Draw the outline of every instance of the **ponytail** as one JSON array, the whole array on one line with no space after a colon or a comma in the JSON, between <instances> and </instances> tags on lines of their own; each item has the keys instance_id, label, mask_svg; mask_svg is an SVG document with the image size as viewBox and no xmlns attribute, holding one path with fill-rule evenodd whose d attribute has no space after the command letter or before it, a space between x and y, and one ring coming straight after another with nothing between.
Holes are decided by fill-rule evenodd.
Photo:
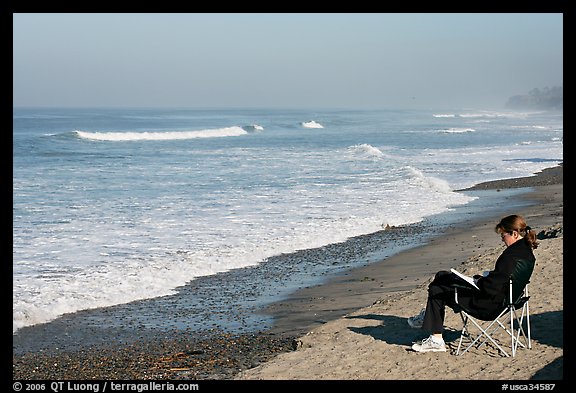
<instances>
[{"instance_id":1,"label":"ponytail","mask_svg":"<svg viewBox=\"0 0 576 393\"><path fill-rule=\"evenodd\" d=\"M538 243L535 232L529 226L525 226L525 233L523 237L523 238L527 245L533 249L535 249L538 247Z\"/></svg>"}]
</instances>

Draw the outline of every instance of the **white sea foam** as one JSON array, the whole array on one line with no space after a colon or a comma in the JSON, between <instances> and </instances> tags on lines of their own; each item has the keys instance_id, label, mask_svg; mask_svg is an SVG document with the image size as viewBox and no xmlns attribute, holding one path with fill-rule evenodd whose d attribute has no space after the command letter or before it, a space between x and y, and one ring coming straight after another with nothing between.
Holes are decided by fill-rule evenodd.
<instances>
[{"instance_id":1,"label":"white sea foam","mask_svg":"<svg viewBox=\"0 0 576 393\"><path fill-rule=\"evenodd\" d=\"M263 131L264 129L264 127L260 125L256 124L252 124L252 125L243 126L242 128L247 131Z\"/></svg>"},{"instance_id":2,"label":"white sea foam","mask_svg":"<svg viewBox=\"0 0 576 393\"><path fill-rule=\"evenodd\" d=\"M433 176L425 175L422 171L410 166L406 167L411 176L408 181L410 182L418 187L429 191L433 191L441 193L450 193L452 190L447 181Z\"/></svg>"},{"instance_id":3,"label":"white sea foam","mask_svg":"<svg viewBox=\"0 0 576 393\"><path fill-rule=\"evenodd\" d=\"M248 132L240 127L233 126L224 128L186 131L151 132L92 132L77 130L74 131L80 138L101 141L140 141L175 140L203 138L228 137L246 135Z\"/></svg>"},{"instance_id":4,"label":"white sea foam","mask_svg":"<svg viewBox=\"0 0 576 393\"><path fill-rule=\"evenodd\" d=\"M541 113L539 112L511 111L504 111L506 112L498 111L469 111L458 114L459 117L464 118L502 118L519 119L523 119L536 114Z\"/></svg>"},{"instance_id":5,"label":"white sea foam","mask_svg":"<svg viewBox=\"0 0 576 393\"><path fill-rule=\"evenodd\" d=\"M300 123L305 128L323 128L325 127L321 124L313 120L309 121Z\"/></svg>"},{"instance_id":6,"label":"white sea foam","mask_svg":"<svg viewBox=\"0 0 576 393\"><path fill-rule=\"evenodd\" d=\"M465 128L453 127L451 128L445 129L441 129L437 130L438 132L443 133L464 133L477 131L475 129L471 128Z\"/></svg>"},{"instance_id":7,"label":"white sea foam","mask_svg":"<svg viewBox=\"0 0 576 393\"><path fill-rule=\"evenodd\" d=\"M380 158L384 157L384 153L382 151L375 147L369 144L358 144L360 145L355 145L350 147L348 150L354 153L360 154L367 157L374 158Z\"/></svg>"},{"instance_id":8,"label":"white sea foam","mask_svg":"<svg viewBox=\"0 0 576 393\"><path fill-rule=\"evenodd\" d=\"M526 125L522 125L512 126L509 128L518 129L524 129L531 130L529 129L540 130L545 130L549 128L546 126L536 125L532 125L528 124Z\"/></svg>"},{"instance_id":9,"label":"white sea foam","mask_svg":"<svg viewBox=\"0 0 576 393\"><path fill-rule=\"evenodd\" d=\"M22 327L50 321L65 313L125 303L137 300L174 294L175 288L184 284L195 277L214 274L227 269L225 266L194 264L189 260L180 258L176 255L167 255L163 258L159 257L142 260L132 260L128 258L121 264L117 263L88 267L75 274L55 274L47 268L44 274L22 280L16 275L14 285L18 287L19 296L13 299L13 333ZM42 292L42 296L36 295Z\"/></svg>"}]
</instances>

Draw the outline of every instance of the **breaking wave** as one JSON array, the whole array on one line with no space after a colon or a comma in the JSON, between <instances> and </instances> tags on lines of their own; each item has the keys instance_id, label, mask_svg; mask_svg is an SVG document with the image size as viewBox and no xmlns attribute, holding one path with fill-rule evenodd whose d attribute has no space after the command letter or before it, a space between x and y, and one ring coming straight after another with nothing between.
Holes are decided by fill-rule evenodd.
<instances>
[{"instance_id":1,"label":"breaking wave","mask_svg":"<svg viewBox=\"0 0 576 393\"><path fill-rule=\"evenodd\" d=\"M249 133L243 128L236 126L222 128L188 131L147 132L94 132L75 130L74 132L79 138L100 141L142 141L149 140L153 141L162 140L176 140L202 138L228 137L245 135Z\"/></svg>"}]
</instances>

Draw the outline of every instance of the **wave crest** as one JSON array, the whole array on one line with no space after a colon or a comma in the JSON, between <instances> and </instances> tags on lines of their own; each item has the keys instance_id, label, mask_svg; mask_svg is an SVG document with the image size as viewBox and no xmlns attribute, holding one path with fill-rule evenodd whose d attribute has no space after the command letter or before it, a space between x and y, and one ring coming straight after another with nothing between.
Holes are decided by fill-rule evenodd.
<instances>
[{"instance_id":1,"label":"wave crest","mask_svg":"<svg viewBox=\"0 0 576 393\"><path fill-rule=\"evenodd\" d=\"M369 144L360 144L352 146L347 149L354 154L358 154L371 158L380 158L384 157L384 153L382 151L375 147Z\"/></svg>"},{"instance_id":2,"label":"wave crest","mask_svg":"<svg viewBox=\"0 0 576 393\"><path fill-rule=\"evenodd\" d=\"M153 141L162 140L178 140L185 139L206 138L225 137L246 135L248 132L242 128L237 126L223 128L188 131L151 132L92 132L77 130L73 131L79 138L91 140L104 141L142 141L149 140Z\"/></svg>"},{"instance_id":3,"label":"wave crest","mask_svg":"<svg viewBox=\"0 0 576 393\"><path fill-rule=\"evenodd\" d=\"M321 124L313 120L309 121L300 123L305 128L323 128L325 127Z\"/></svg>"},{"instance_id":4,"label":"wave crest","mask_svg":"<svg viewBox=\"0 0 576 393\"><path fill-rule=\"evenodd\" d=\"M241 128L248 132L254 132L263 131L264 129L264 127L260 125L256 124L252 124L250 125L244 126Z\"/></svg>"},{"instance_id":5,"label":"wave crest","mask_svg":"<svg viewBox=\"0 0 576 393\"><path fill-rule=\"evenodd\" d=\"M450 186L448 182L442 179L437 178L432 176L428 176L421 171L411 166L407 166L406 169L410 173L411 177L410 182L411 183L419 188L442 193L448 193L452 191Z\"/></svg>"},{"instance_id":6,"label":"wave crest","mask_svg":"<svg viewBox=\"0 0 576 393\"><path fill-rule=\"evenodd\" d=\"M441 133L458 133L475 132L476 130L472 128L459 128L455 127L455 128L442 129L438 130L437 131Z\"/></svg>"}]
</instances>

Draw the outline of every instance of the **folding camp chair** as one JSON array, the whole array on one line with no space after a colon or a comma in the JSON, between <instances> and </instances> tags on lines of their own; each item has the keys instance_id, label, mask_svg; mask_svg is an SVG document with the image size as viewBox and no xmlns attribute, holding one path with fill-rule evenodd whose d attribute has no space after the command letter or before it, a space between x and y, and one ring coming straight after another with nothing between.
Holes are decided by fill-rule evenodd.
<instances>
[{"instance_id":1,"label":"folding camp chair","mask_svg":"<svg viewBox=\"0 0 576 393\"><path fill-rule=\"evenodd\" d=\"M510 277L509 292L506 301L501 310L496 310L491 316L481 316L474 313L458 302L458 287L455 288L455 300L456 306L452 307L454 311L459 313L463 321L463 325L456 355L462 355L475 345L477 349L489 341L495 345L506 357L510 356L503 347L503 340L496 337L495 333L499 332L503 334L500 328L507 333L511 341L510 345L512 356L516 356L516 350L519 344L522 348L531 349L531 341L528 286L529 280L534 266L533 262L521 260L517 263L517 267ZM480 332L476 337L470 332L471 325L475 326ZM464 338L469 341L468 345L461 351Z\"/></svg>"}]
</instances>

